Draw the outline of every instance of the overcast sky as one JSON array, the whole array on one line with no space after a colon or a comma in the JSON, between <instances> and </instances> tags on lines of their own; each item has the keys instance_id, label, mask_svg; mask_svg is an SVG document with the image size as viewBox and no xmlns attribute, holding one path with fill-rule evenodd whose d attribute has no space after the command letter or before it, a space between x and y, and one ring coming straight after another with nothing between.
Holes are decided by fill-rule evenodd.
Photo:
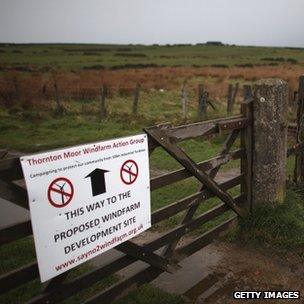
<instances>
[{"instance_id":1,"label":"overcast sky","mask_svg":"<svg viewBox=\"0 0 304 304\"><path fill-rule=\"evenodd\" d=\"M66 42L89 43L134 43L149 44L158 43L162 44L171 43L196 43L211 40L218 40L226 43L248 45L304 46L304 0L0 0L0 42Z\"/></svg>"}]
</instances>

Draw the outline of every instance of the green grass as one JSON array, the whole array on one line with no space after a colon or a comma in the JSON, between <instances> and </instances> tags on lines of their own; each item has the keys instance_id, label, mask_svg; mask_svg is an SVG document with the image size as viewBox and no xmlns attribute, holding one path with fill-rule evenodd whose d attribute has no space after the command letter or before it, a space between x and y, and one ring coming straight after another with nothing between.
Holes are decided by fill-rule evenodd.
<instances>
[{"instance_id":1,"label":"green grass","mask_svg":"<svg viewBox=\"0 0 304 304\"><path fill-rule=\"evenodd\" d=\"M36 122L31 121L18 118L12 118L12 116L2 116L0 124L0 135L1 133L0 145L2 148L13 149L25 152L32 152L84 143L95 141L101 141L107 139L129 135L138 133L140 129L138 126L129 125L129 127L125 129L125 124L118 122L114 122L108 121L100 123L101 122L87 120L81 117L74 117L70 116L59 118L43 118Z\"/></svg>"},{"instance_id":2,"label":"green grass","mask_svg":"<svg viewBox=\"0 0 304 304\"><path fill-rule=\"evenodd\" d=\"M247 218L240 220L238 228L234 236L234 240L238 240L244 243L255 245L270 247L277 249L288 250L293 250L304 258L303 251L304 253L304 209L303 198L294 190L288 190L284 204L274 206L270 204L267 204L255 207L252 213Z\"/></svg>"},{"instance_id":3,"label":"green grass","mask_svg":"<svg viewBox=\"0 0 304 304\"><path fill-rule=\"evenodd\" d=\"M33 240L31 236L6 245L0 247L0 258L1 262L0 275L8 272L34 261L35 257ZM155 288L148 286L144 286L119 301L119 303L144 303L151 304L163 298L165 303L184 303L178 296L170 295ZM41 287L40 281L37 279L12 290L5 294L0 296L0 304L10 304L23 303L35 296L39 294ZM99 281L88 288L79 292L62 302L65 304L75 304L80 303L96 294L96 293L117 282L118 278L114 276L110 276L100 281ZM67 278L68 281L77 277L91 270L92 268L88 262L80 266L73 269Z\"/></svg>"},{"instance_id":4,"label":"green grass","mask_svg":"<svg viewBox=\"0 0 304 304\"><path fill-rule=\"evenodd\" d=\"M54 111L54 102L49 101L46 109L23 109L20 104L8 109L0 106L0 148L6 148L28 153L135 134L142 132L142 128L160 123L169 122L175 125L197 121L197 98L194 91L189 91L189 100L187 118L182 118L180 99L180 91L161 91L141 91L138 114L132 116L132 97L121 97L117 94L109 99L109 117L103 121L99 119L99 100L64 101L64 106L67 111L65 116L55 116ZM108 68L131 64L153 64L169 66L202 66L218 64L230 66L237 64L265 64L264 57L272 57L295 58L301 65L304 61L304 50L277 48L241 47L225 46L221 47L201 45L193 46L146 46L80 45L1 45L0 67L22 67L37 70L52 68L66 70L76 70L98 65ZM290 209L286 206L280 211L275 211L276 217L263 224L263 211L270 217L270 210L261 211L259 223L252 222L252 218L248 219L241 227L252 231L252 239L246 241L259 241L259 235L254 225L266 229L270 222L271 227L261 242L274 241L273 230L284 234L284 229L298 229L303 233L300 223L301 208L297 197L297 203ZM0 248L0 275L34 260L35 256L32 238L26 238ZM195 193L201 186L195 178L190 178L152 192L152 211ZM167 294L146 284L118 301L117 304L183 303L182 298ZM197 162L213 157L218 153L224 140L224 134L212 140L186 140L179 145ZM19 303L25 301L38 293L41 285L37 279L0 297L0 303ZM150 168L159 173L175 170L181 167L174 159L158 147L150 158ZM117 277L109 277L68 299L65 303L79 303L115 282ZM185 213L184 211L156 225L156 229L170 229L179 224ZM232 215L231 210L200 227L195 234L204 233ZM216 102L217 111L209 110L206 119L226 116L225 102ZM211 198L199 206L196 216L219 204L218 198ZM292 247L300 241L299 236L286 234L285 241L280 239L277 243ZM199 83L214 83L216 79L196 77L188 81L195 89ZM69 278L85 273L91 269L88 263L73 270ZM277 219L283 218L284 212L290 215L285 217L286 227L281 227ZM224 170L239 166L238 162L231 162L225 166ZM238 186L228 191L234 196L241 192ZM293 160L288 159L288 173L292 172ZM116 54L124 52L132 55L122 56ZM238 113L237 106L234 113ZM133 54L144 54L139 56Z\"/></svg>"},{"instance_id":5,"label":"green grass","mask_svg":"<svg viewBox=\"0 0 304 304\"><path fill-rule=\"evenodd\" d=\"M66 116L57 118L53 117L48 114L31 112L27 114L23 112L20 115L17 113L10 114L7 110L0 108L0 148L4 148L10 150L16 150L27 153L46 150L50 149L103 140L142 133L145 123L128 121L120 121L119 117L116 119L111 119L101 122L97 120L95 116L78 116L72 112ZM212 140L186 140L179 145L197 162L202 161L215 156L218 152L224 140L224 136L220 136ZM181 167L178 163L161 148L157 148L150 157L150 164L152 168L163 171L167 171L177 169ZM31 114L32 118L30 119L24 116Z\"/></svg>"},{"instance_id":6,"label":"green grass","mask_svg":"<svg viewBox=\"0 0 304 304\"><path fill-rule=\"evenodd\" d=\"M0 258L1 262L0 275L8 272L34 261L34 246L32 236L1 247L0 250ZM132 292L117 302L116 304L125 303L136 303L140 304L144 303L148 304L159 303L185 303L181 297L175 295L171 295L156 288L154 288L148 285L145 285L140 288ZM40 293L41 287L40 281L37 279L12 290L9 292L0 296L0 304L9 304L24 303ZM119 279L115 276L111 276L99 281L86 289L74 294L73 296L63 301L64 304L77 304L83 302L97 293L114 284ZM92 268L88 262L73 269L66 279L68 281L77 277L91 270Z\"/></svg>"},{"instance_id":7,"label":"green grass","mask_svg":"<svg viewBox=\"0 0 304 304\"><path fill-rule=\"evenodd\" d=\"M0 148L6 148L29 152L95 141L136 134L140 133L144 127L167 122L177 125L185 123L193 122L197 120L197 105L196 100L193 96L189 102L187 119L183 121L180 102L180 98L178 92L166 91L162 93L158 92L143 92L140 98L138 115L132 115L132 97L127 98L123 98L116 96L108 100L109 105L108 107L109 117L105 120L101 121L99 104L98 100L84 102L71 100L63 103L67 113L62 116L55 115L55 102L48 101L46 109L40 108L24 109L18 104L9 109L0 105ZM210 119L226 115L224 107L219 104L217 111L210 110L206 119ZM201 143L197 148L193 141L189 143L190 150L203 148ZM209 149L215 149L206 142L203 144L209 146L208 149L204 148L202 154ZM167 158L162 165L169 159Z\"/></svg>"},{"instance_id":8,"label":"green grass","mask_svg":"<svg viewBox=\"0 0 304 304\"><path fill-rule=\"evenodd\" d=\"M8 304L25 303L33 297L39 294L42 286L39 280L34 280L11 291L5 294L0 296L0 304ZM102 280L94 284L88 288L80 292L65 300L60 303L67 304L77 304L82 303L86 300L94 295L98 292L101 291L115 283L116 281L115 277L112 276ZM90 270L90 267L80 266L73 272L80 275L89 270Z\"/></svg>"},{"instance_id":9,"label":"green grass","mask_svg":"<svg viewBox=\"0 0 304 304\"><path fill-rule=\"evenodd\" d=\"M12 270L20 267L35 260L35 254L34 245L32 237L26 237L28 238L21 239L17 241L0 247L0 275L1 275ZM20 254L20 250L22 247L22 254Z\"/></svg>"},{"instance_id":10,"label":"green grass","mask_svg":"<svg viewBox=\"0 0 304 304\"><path fill-rule=\"evenodd\" d=\"M172 46L114 45L64 44L38 44L18 45L0 44L1 55L0 58L0 65L5 66L26 67L28 66L40 69L51 68L68 70L95 67L118 67L123 65L138 64L166 66L196 66L219 65L232 66L238 64L267 64L272 63L278 58L286 59L291 58L303 63L304 59L304 53L301 49L266 47L238 46L187 45L183 46L174 45ZM264 60L268 58L273 60Z\"/></svg>"},{"instance_id":11,"label":"green grass","mask_svg":"<svg viewBox=\"0 0 304 304\"><path fill-rule=\"evenodd\" d=\"M27 264L35 261L35 255L33 239L31 236L0 247L0 275L4 274ZM7 293L0 296L0 304L11 304L22 303L39 294L42 286L39 280L37 279L14 289ZM117 280L115 276L109 276L86 289L65 300L63 303L70 304L82 303L84 300L116 282ZM70 280L91 270L92 268L88 262L73 269L66 279Z\"/></svg>"}]
</instances>

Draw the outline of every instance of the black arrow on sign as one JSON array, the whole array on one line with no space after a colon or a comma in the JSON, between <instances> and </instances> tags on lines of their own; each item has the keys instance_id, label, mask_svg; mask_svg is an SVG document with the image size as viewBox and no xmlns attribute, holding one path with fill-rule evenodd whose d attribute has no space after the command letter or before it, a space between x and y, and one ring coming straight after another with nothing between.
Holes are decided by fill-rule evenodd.
<instances>
[{"instance_id":1,"label":"black arrow on sign","mask_svg":"<svg viewBox=\"0 0 304 304\"><path fill-rule=\"evenodd\" d=\"M105 173L110 172L107 170L96 168L89 174L84 178L86 178L90 177L91 181L92 193L93 196L96 196L106 192Z\"/></svg>"}]
</instances>

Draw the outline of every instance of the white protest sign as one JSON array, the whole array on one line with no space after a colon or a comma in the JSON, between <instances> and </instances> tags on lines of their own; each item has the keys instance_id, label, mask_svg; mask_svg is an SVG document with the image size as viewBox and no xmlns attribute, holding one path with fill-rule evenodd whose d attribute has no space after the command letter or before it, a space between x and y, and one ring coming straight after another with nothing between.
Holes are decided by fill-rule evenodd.
<instances>
[{"instance_id":1,"label":"white protest sign","mask_svg":"<svg viewBox=\"0 0 304 304\"><path fill-rule=\"evenodd\" d=\"M40 275L42 283L102 253L139 234L151 226L149 162L147 135L140 135L78 146L27 156L20 158L27 187L33 232Z\"/></svg>"}]
</instances>

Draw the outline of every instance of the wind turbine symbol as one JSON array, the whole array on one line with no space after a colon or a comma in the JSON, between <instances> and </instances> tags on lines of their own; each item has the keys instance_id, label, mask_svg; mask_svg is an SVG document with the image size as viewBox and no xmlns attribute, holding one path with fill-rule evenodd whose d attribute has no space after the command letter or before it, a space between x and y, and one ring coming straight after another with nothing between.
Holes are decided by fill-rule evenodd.
<instances>
[{"instance_id":1,"label":"wind turbine symbol","mask_svg":"<svg viewBox=\"0 0 304 304\"><path fill-rule=\"evenodd\" d=\"M74 188L72 182L68 179L64 177L58 177L50 183L47 193L48 200L50 204L57 208L65 207L66 205L70 203L73 197L74 193Z\"/></svg>"},{"instance_id":2,"label":"wind turbine symbol","mask_svg":"<svg viewBox=\"0 0 304 304\"><path fill-rule=\"evenodd\" d=\"M125 165L128 169L131 173L132 172L131 168L133 167L133 162L129 167L127 164ZM132 177L130 173L129 178L130 183L132 181Z\"/></svg>"},{"instance_id":3,"label":"wind turbine symbol","mask_svg":"<svg viewBox=\"0 0 304 304\"><path fill-rule=\"evenodd\" d=\"M138 176L138 174L139 172L137 163L134 160L130 159L129 159L122 164L120 171L120 177L123 183L130 185L134 183Z\"/></svg>"},{"instance_id":4,"label":"wind turbine symbol","mask_svg":"<svg viewBox=\"0 0 304 304\"><path fill-rule=\"evenodd\" d=\"M56 183L56 186L60 188L59 189L61 193L61 197L62 205L64 205L65 204L64 197L67 196L64 192L64 187L66 184L66 182L61 186Z\"/></svg>"}]
</instances>

